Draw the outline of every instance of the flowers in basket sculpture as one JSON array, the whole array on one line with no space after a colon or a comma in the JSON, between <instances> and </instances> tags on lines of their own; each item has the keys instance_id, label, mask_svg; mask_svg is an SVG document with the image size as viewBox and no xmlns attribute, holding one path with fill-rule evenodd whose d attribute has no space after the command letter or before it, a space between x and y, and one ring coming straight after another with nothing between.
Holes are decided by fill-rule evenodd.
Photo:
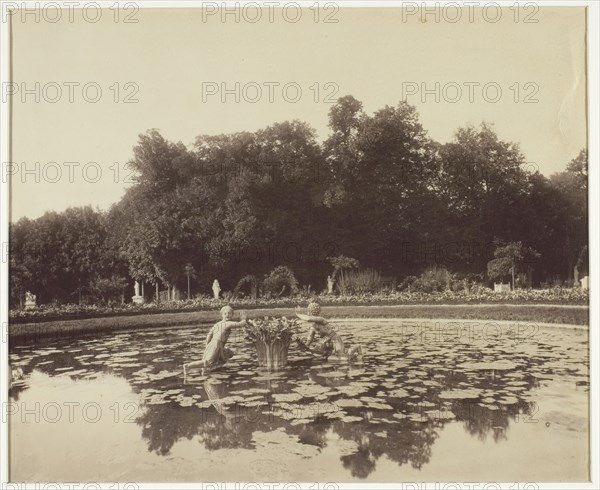
<instances>
[{"instance_id":1,"label":"flowers in basket sculpture","mask_svg":"<svg viewBox=\"0 0 600 490\"><path fill-rule=\"evenodd\" d=\"M265 317L262 319L248 319L244 328L246 337L254 343L257 353L259 366L271 369L279 369L285 367L287 364L288 351L293 337L297 330L297 320L284 317L277 318L273 317Z\"/></svg>"}]
</instances>

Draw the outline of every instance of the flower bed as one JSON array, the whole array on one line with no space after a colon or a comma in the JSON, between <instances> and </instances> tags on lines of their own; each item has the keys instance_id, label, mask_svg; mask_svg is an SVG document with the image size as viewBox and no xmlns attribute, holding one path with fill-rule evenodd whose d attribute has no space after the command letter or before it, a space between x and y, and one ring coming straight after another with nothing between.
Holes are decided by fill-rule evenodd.
<instances>
[{"instance_id":1,"label":"flower bed","mask_svg":"<svg viewBox=\"0 0 600 490\"><path fill-rule=\"evenodd\" d=\"M267 317L261 319L248 320L247 325L244 329L248 339L254 343L257 353L259 366L271 369L280 369L286 366L289 347L297 327L297 321L294 319Z\"/></svg>"},{"instance_id":2,"label":"flower bed","mask_svg":"<svg viewBox=\"0 0 600 490\"><path fill-rule=\"evenodd\" d=\"M424 304L497 304L501 303L520 304L536 304L585 305L589 304L589 291L578 288L526 289L504 292L496 292L487 288L481 288L476 291L469 292L459 291L447 291L436 293L429 293L400 291L388 293L369 294L337 295L322 294L310 297L325 306ZM75 319L120 315L132 315L152 313L168 313L184 311L216 310L226 304L236 307L250 308L273 307L292 307L300 303L306 303L309 298L299 295L294 297L287 297L271 299L261 298L246 298L226 300L203 297L190 300L164 302L159 304L147 303L142 305L124 304L113 307L104 307L92 305L65 305L57 306L45 305L29 310L10 310L10 319L12 323L19 323L54 320Z\"/></svg>"}]
</instances>

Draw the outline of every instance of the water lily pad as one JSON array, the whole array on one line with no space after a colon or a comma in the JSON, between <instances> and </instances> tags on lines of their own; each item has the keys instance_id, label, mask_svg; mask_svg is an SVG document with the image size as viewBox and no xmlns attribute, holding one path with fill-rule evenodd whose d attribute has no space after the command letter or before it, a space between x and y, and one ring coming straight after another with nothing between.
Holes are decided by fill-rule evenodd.
<instances>
[{"instance_id":1,"label":"water lily pad","mask_svg":"<svg viewBox=\"0 0 600 490\"><path fill-rule=\"evenodd\" d=\"M512 396L508 396L498 400L498 403L505 405L512 405L518 403L518 398Z\"/></svg>"},{"instance_id":2,"label":"water lily pad","mask_svg":"<svg viewBox=\"0 0 600 490\"><path fill-rule=\"evenodd\" d=\"M193 398L189 397L183 397L182 399L178 400L177 401L180 406L185 407L189 407L195 404L195 400Z\"/></svg>"},{"instance_id":3,"label":"water lily pad","mask_svg":"<svg viewBox=\"0 0 600 490\"><path fill-rule=\"evenodd\" d=\"M169 403L169 400L164 399L160 398L152 398L145 402L149 405L156 405Z\"/></svg>"},{"instance_id":4,"label":"water lily pad","mask_svg":"<svg viewBox=\"0 0 600 490\"><path fill-rule=\"evenodd\" d=\"M347 373L340 371L333 371L331 372L326 372L318 373L319 376L327 378L345 378L347 375Z\"/></svg>"},{"instance_id":5,"label":"water lily pad","mask_svg":"<svg viewBox=\"0 0 600 490\"><path fill-rule=\"evenodd\" d=\"M138 351L128 351L124 352L121 352L113 353L113 356L117 357L125 357L136 356L140 354L140 352Z\"/></svg>"},{"instance_id":6,"label":"water lily pad","mask_svg":"<svg viewBox=\"0 0 600 490\"><path fill-rule=\"evenodd\" d=\"M370 408L378 410L393 410L393 406L384 403L376 402L370 402L366 405Z\"/></svg>"},{"instance_id":7,"label":"water lily pad","mask_svg":"<svg viewBox=\"0 0 600 490\"><path fill-rule=\"evenodd\" d=\"M488 410L494 411L499 410L499 407L495 405L491 404L481 403L478 405Z\"/></svg>"},{"instance_id":8,"label":"water lily pad","mask_svg":"<svg viewBox=\"0 0 600 490\"><path fill-rule=\"evenodd\" d=\"M163 393L167 396L174 395L184 392L184 389L171 389L173 390L168 390Z\"/></svg>"},{"instance_id":9,"label":"water lily pad","mask_svg":"<svg viewBox=\"0 0 600 490\"><path fill-rule=\"evenodd\" d=\"M511 370L515 369L518 365L512 361L504 360L497 360L499 361L485 362L468 362L458 365L458 368L469 370Z\"/></svg>"},{"instance_id":10,"label":"water lily pad","mask_svg":"<svg viewBox=\"0 0 600 490\"><path fill-rule=\"evenodd\" d=\"M439 394L439 398L444 399L475 399L480 398L481 390L475 389L456 389L445 391Z\"/></svg>"},{"instance_id":11,"label":"water lily pad","mask_svg":"<svg viewBox=\"0 0 600 490\"><path fill-rule=\"evenodd\" d=\"M348 377L352 377L359 376L365 373L365 370L363 369L351 369L347 371L346 374Z\"/></svg>"},{"instance_id":12,"label":"water lily pad","mask_svg":"<svg viewBox=\"0 0 600 490\"><path fill-rule=\"evenodd\" d=\"M361 397L360 396L360 400L363 402L368 403L376 403L382 401L378 398L365 396Z\"/></svg>"},{"instance_id":13,"label":"water lily pad","mask_svg":"<svg viewBox=\"0 0 600 490\"><path fill-rule=\"evenodd\" d=\"M409 396L409 392L401 388L399 388L392 391L388 392L388 396L394 398L405 398Z\"/></svg>"},{"instance_id":14,"label":"water lily pad","mask_svg":"<svg viewBox=\"0 0 600 490\"><path fill-rule=\"evenodd\" d=\"M292 390L304 396L309 397L331 392L332 389L318 385L301 385L294 388Z\"/></svg>"},{"instance_id":15,"label":"water lily pad","mask_svg":"<svg viewBox=\"0 0 600 490\"><path fill-rule=\"evenodd\" d=\"M360 422L364 420L363 418L358 416L347 415L342 418L341 417L342 422L351 423Z\"/></svg>"},{"instance_id":16,"label":"water lily pad","mask_svg":"<svg viewBox=\"0 0 600 490\"><path fill-rule=\"evenodd\" d=\"M338 406L340 407L349 408L356 408L364 406L362 405L364 404L360 401L355 399L340 399L333 402L334 403Z\"/></svg>"},{"instance_id":17,"label":"water lily pad","mask_svg":"<svg viewBox=\"0 0 600 490\"><path fill-rule=\"evenodd\" d=\"M452 420L456 418L456 415L450 410L430 410L425 412L428 418L435 420Z\"/></svg>"},{"instance_id":18,"label":"water lily pad","mask_svg":"<svg viewBox=\"0 0 600 490\"><path fill-rule=\"evenodd\" d=\"M300 400L304 397L303 396L297 393L277 393L279 394L274 394L272 395L273 399L277 402L295 402Z\"/></svg>"}]
</instances>

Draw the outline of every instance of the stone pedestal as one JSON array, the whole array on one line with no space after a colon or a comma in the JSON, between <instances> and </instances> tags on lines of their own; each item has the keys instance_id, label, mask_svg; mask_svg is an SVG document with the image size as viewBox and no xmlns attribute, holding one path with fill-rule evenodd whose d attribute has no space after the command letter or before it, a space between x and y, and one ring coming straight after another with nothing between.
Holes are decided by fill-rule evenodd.
<instances>
[{"instance_id":1,"label":"stone pedestal","mask_svg":"<svg viewBox=\"0 0 600 490\"><path fill-rule=\"evenodd\" d=\"M585 290L589 289L589 276L585 276L581 279L580 280L581 288Z\"/></svg>"},{"instance_id":2,"label":"stone pedestal","mask_svg":"<svg viewBox=\"0 0 600 490\"><path fill-rule=\"evenodd\" d=\"M494 283L494 292L509 292L511 291L511 287L510 283Z\"/></svg>"},{"instance_id":3,"label":"stone pedestal","mask_svg":"<svg viewBox=\"0 0 600 490\"><path fill-rule=\"evenodd\" d=\"M290 346L290 340L277 340L270 342L256 340L254 343L257 353L258 361L259 366L264 367L270 370L276 370L281 369L287 366L288 351Z\"/></svg>"}]
</instances>

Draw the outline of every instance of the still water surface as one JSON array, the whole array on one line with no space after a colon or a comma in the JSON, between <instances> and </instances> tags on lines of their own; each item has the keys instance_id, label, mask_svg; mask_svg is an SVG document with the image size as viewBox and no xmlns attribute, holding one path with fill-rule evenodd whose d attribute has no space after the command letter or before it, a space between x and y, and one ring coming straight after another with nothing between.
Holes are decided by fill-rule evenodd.
<instances>
[{"instance_id":1,"label":"still water surface","mask_svg":"<svg viewBox=\"0 0 600 490\"><path fill-rule=\"evenodd\" d=\"M240 334L229 342L237 354L222 370L206 375L198 374L184 381L180 366L201 355L207 328L193 327L130 332L75 339L67 338L11 346L10 358L13 369L21 367L25 377L11 386L10 457L11 481L382 481L577 481L588 480L588 406L589 388L588 333L584 330L500 328L477 329L478 323L465 322L469 335L438 334L433 325L415 328L399 321L336 322L345 341L362 343L365 358L364 365L333 365L290 348L290 365L284 372L270 373L258 370L253 347Z\"/></svg>"}]
</instances>

